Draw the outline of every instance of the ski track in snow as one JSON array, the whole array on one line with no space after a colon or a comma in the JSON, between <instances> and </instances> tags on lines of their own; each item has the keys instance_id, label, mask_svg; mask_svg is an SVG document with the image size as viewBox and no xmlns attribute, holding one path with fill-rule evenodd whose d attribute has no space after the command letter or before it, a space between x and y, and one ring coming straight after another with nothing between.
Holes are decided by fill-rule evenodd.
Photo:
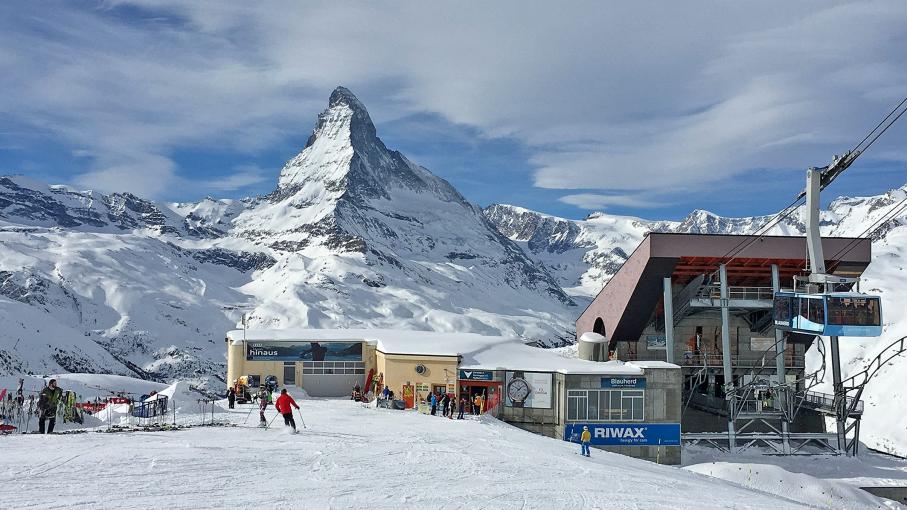
<instances>
[{"instance_id":1,"label":"ski track in snow","mask_svg":"<svg viewBox=\"0 0 907 510\"><path fill-rule=\"evenodd\" d=\"M808 508L796 502L683 470L598 451L589 459L576 455L576 445L534 435L490 419L450 420L409 412L369 409L350 401L315 400L301 402L308 429L301 429L298 435L289 434L283 427L255 428L256 410L244 425L249 406L219 411L217 416L238 426L195 428L175 432L53 435L14 435L0 438L0 499L4 508L464 508L475 509L510 508L716 509L721 508ZM276 413L269 408L268 419Z\"/></svg>"}]
</instances>

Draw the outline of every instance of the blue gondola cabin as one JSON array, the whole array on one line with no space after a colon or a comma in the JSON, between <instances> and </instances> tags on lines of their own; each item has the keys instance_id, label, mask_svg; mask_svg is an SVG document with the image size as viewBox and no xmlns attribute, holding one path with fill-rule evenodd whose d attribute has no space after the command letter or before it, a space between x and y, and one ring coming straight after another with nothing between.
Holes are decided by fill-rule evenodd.
<instances>
[{"instance_id":1,"label":"blue gondola cabin","mask_svg":"<svg viewBox=\"0 0 907 510\"><path fill-rule=\"evenodd\" d=\"M823 336L866 337L876 337L881 335L881 297L855 293L810 294L787 292L779 292L774 295L774 324L778 330Z\"/></svg>"}]
</instances>

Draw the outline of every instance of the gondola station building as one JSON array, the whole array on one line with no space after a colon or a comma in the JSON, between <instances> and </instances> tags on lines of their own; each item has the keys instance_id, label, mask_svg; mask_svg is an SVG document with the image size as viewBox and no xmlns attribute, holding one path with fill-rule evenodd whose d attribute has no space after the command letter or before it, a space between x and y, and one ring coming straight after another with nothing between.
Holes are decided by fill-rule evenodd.
<instances>
[{"instance_id":1,"label":"gondola station building","mask_svg":"<svg viewBox=\"0 0 907 510\"><path fill-rule=\"evenodd\" d=\"M481 412L487 412L508 423L531 432L576 442L584 426L589 426L596 447L660 463L675 464L680 463L681 367L659 360L628 362L610 360L592 361L606 340L597 334L585 335L575 356L529 346L518 339L470 334L361 329L329 330L281 330L236 330L226 333L228 381L244 380L261 381L273 376L282 385L299 387L312 397L347 397L356 384L377 394L385 385L405 402L405 408L418 408L433 392L481 402Z\"/></svg>"},{"instance_id":2,"label":"gondola station building","mask_svg":"<svg viewBox=\"0 0 907 510\"><path fill-rule=\"evenodd\" d=\"M834 397L811 390L819 379L821 370L806 368L806 352L819 341L820 332L790 331L791 316L811 324L840 320L831 303L825 310L820 299L774 300L792 286L794 278L809 274L806 261L807 245L804 237L649 233L575 323L578 341L591 332L606 338L606 345L595 359L621 359L632 365L659 360L682 366L683 440L691 442L703 441L733 451L757 444L784 454L817 450L841 452L834 434L825 429L826 417L835 415ZM822 238L827 270L832 277L859 278L871 261L871 240L863 238ZM865 329L880 328L878 308L872 300L854 298L860 295L843 293L832 299L848 309L865 306ZM859 420L863 407L855 406L851 419Z\"/></svg>"}]
</instances>

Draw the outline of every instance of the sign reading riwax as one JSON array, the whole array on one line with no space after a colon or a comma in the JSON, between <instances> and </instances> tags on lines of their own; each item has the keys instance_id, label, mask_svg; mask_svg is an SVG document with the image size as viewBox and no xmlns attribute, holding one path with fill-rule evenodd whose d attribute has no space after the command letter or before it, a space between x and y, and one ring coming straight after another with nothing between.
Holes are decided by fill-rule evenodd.
<instances>
[{"instance_id":1,"label":"sign reading riwax","mask_svg":"<svg viewBox=\"0 0 907 510\"><path fill-rule=\"evenodd\" d=\"M579 442L584 425L588 427L591 434L591 444L596 445L610 446L633 445L676 446L681 444L681 427L679 423L611 423L607 424L597 423L570 423L565 427L564 440L572 442Z\"/></svg>"},{"instance_id":2,"label":"sign reading riwax","mask_svg":"<svg viewBox=\"0 0 907 510\"><path fill-rule=\"evenodd\" d=\"M246 361L362 361L362 342L248 342Z\"/></svg>"}]
</instances>

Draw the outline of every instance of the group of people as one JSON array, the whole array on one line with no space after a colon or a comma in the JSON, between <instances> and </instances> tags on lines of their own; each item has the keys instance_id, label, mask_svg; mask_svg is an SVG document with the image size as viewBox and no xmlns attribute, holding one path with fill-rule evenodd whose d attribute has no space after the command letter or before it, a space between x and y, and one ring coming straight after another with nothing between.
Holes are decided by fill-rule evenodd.
<instances>
[{"instance_id":1,"label":"group of people","mask_svg":"<svg viewBox=\"0 0 907 510\"><path fill-rule=\"evenodd\" d=\"M476 394L470 401L465 394L457 401L456 397L450 394L442 394L432 392L426 400L430 407L430 414L434 416L438 415L438 409L440 408L442 416L453 420L455 413L458 419L464 419L464 414L467 412L474 415L478 415L482 413L484 409L484 397L480 394Z\"/></svg>"}]
</instances>

